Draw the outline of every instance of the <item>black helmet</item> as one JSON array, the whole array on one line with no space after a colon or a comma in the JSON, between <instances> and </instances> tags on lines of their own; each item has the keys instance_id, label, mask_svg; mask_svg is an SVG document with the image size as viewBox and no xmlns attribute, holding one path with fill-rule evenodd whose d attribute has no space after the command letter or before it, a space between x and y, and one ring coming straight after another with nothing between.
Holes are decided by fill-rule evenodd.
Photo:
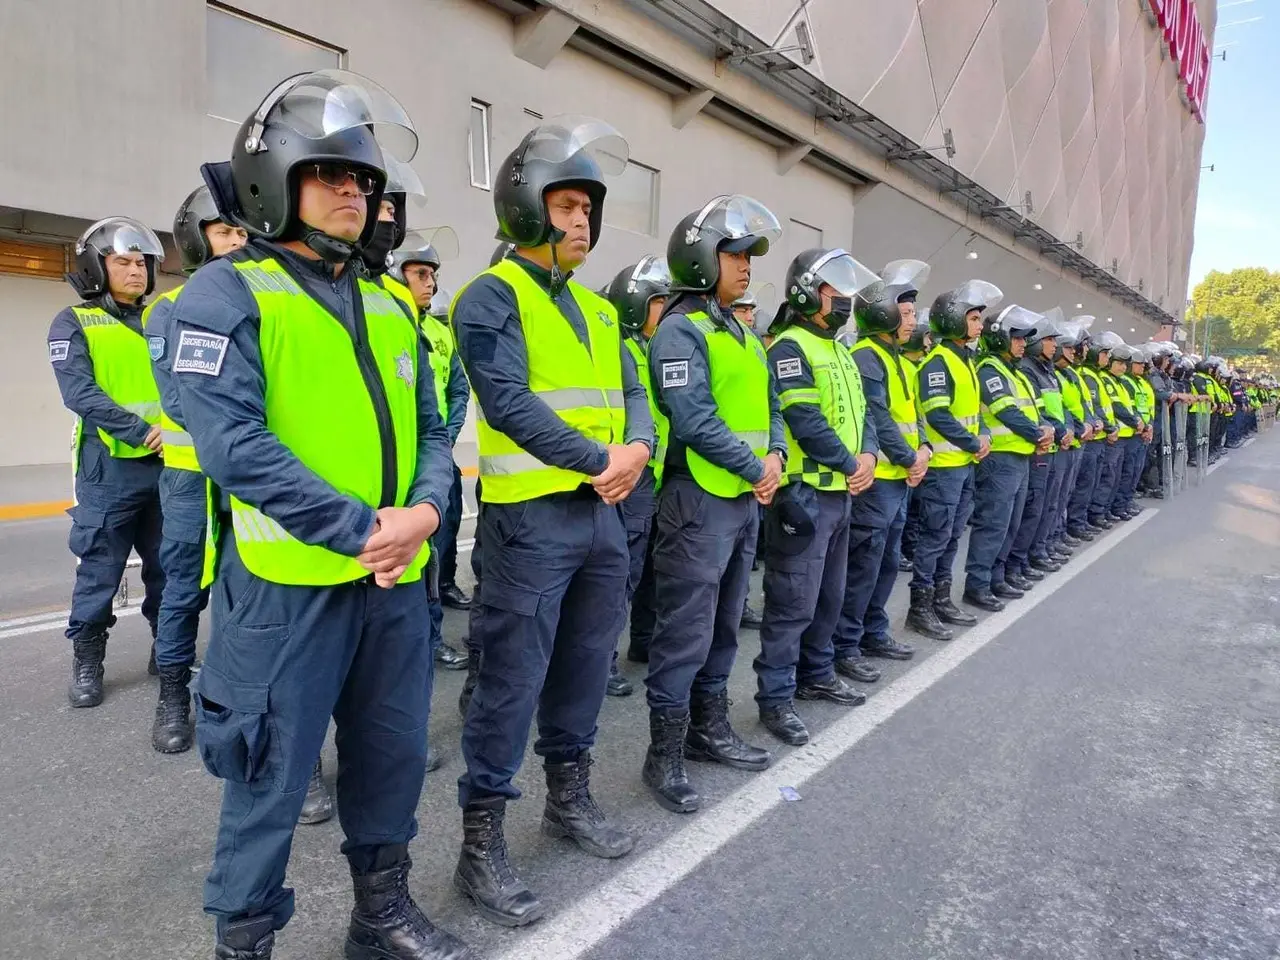
<instances>
[{"instance_id":1,"label":"black helmet","mask_svg":"<svg viewBox=\"0 0 1280 960\"><path fill-rule=\"evenodd\" d=\"M914 303L918 296L920 290L927 281L931 271L930 265L923 261L912 259L900 259L889 262L880 273L880 277L891 290L898 303Z\"/></svg>"},{"instance_id":2,"label":"black helmet","mask_svg":"<svg viewBox=\"0 0 1280 960\"><path fill-rule=\"evenodd\" d=\"M671 276L665 259L648 255L636 264L619 272L603 294L617 310L619 323L624 330L633 333L640 331L646 323L650 303L656 297L665 297L670 294Z\"/></svg>"},{"instance_id":3,"label":"black helmet","mask_svg":"<svg viewBox=\"0 0 1280 960\"><path fill-rule=\"evenodd\" d=\"M1121 337L1110 330L1105 330L1096 336L1090 339L1087 352L1088 361L1099 366L1102 353L1109 353L1117 347L1125 345Z\"/></svg>"},{"instance_id":4,"label":"black helmet","mask_svg":"<svg viewBox=\"0 0 1280 960\"><path fill-rule=\"evenodd\" d=\"M1057 339L1060 353L1062 347L1080 347L1089 340L1089 331L1096 318L1091 315L1078 315L1061 323Z\"/></svg>"},{"instance_id":5,"label":"black helmet","mask_svg":"<svg viewBox=\"0 0 1280 960\"><path fill-rule=\"evenodd\" d=\"M916 325L910 337L900 345L900 352L909 353L917 352L924 353L930 351L932 344L928 321L929 308L924 308L917 313Z\"/></svg>"},{"instance_id":6,"label":"black helmet","mask_svg":"<svg viewBox=\"0 0 1280 960\"><path fill-rule=\"evenodd\" d=\"M184 272L189 275L214 257L203 228L212 223L219 222L221 218L208 187L202 185L189 194L178 209L173 222L173 234Z\"/></svg>"},{"instance_id":7,"label":"black helmet","mask_svg":"<svg viewBox=\"0 0 1280 960\"><path fill-rule=\"evenodd\" d=\"M667 250L667 259L673 278L673 290L703 293L714 290L719 278L719 251L746 252L755 257L766 255L772 242L780 238L782 231L777 219L764 205L749 197L741 195L726 195L715 198L698 211L688 215L680 221L671 235Z\"/></svg>"},{"instance_id":8,"label":"black helmet","mask_svg":"<svg viewBox=\"0 0 1280 960\"><path fill-rule=\"evenodd\" d=\"M1044 316L1019 305L1011 304L994 317L989 316L985 318L981 338L981 348L989 354L1003 355L1011 353L1011 343L1013 339L1029 339L1037 333L1039 325L1046 321Z\"/></svg>"},{"instance_id":9,"label":"black helmet","mask_svg":"<svg viewBox=\"0 0 1280 960\"><path fill-rule=\"evenodd\" d=\"M147 285L143 295L149 295L154 288L156 263L164 257L163 245L154 232L138 221L125 217L110 217L93 224L77 240L74 249L74 269L64 277L82 299L89 300L109 292L105 260L107 255L138 253L143 254L147 271Z\"/></svg>"},{"instance_id":10,"label":"black helmet","mask_svg":"<svg viewBox=\"0 0 1280 960\"><path fill-rule=\"evenodd\" d=\"M1064 313L1061 308L1056 306L1042 313L1042 322L1036 324L1036 329L1027 338L1028 347L1039 344L1048 339L1054 339L1056 352L1056 339L1064 332L1065 318Z\"/></svg>"},{"instance_id":11,"label":"black helmet","mask_svg":"<svg viewBox=\"0 0 1280 960\"><path fill-rule=\"evenodd\" d=\"M553 229L545 201L547 191L558 188L579 188L590 197L590 248L594 248L600 237L606 188L604 176L619 174L626 168L629 152L627 142L618 131L605 122L587 117L564 117L550 120L532 129L499 167L493 193L494 206L498 224L497 237L527 248L537 247L551 241Z\"/></svg>"},{"instance_id":12,"label":"black helmet","mask_svg":"<svg viewBox=\"0 0 1280 960\"><path fill-rule=\"evenodd\" d=\"M384 154L407 164L419 144L416 132L402 106L375 82L348 71L332 69L292 76L274 88L239 129L229 163L205 164L201 169L223 219L265 239L300 238L326 259L342 263L373 236L387 176ZM369 173L373 190L366 196L367 214L363 231L355 243L328 236L301 223L296 212L300 178L304 166L335 163Z\"/></svg>"},{"instance_id":13,"label":"black helmet","mask_svg":"<svg viewBox=\"0 0 1280 960\"><path fill-rule=\"evenodd\" d=\"M971 280L954 289L940 294L935 300L930 310L930 329L935 335L944 339L963 338L967 336L967 314L973 310L984 311L998 306L1004 295L994 284L979 280Z\"/></svg>"},{"instance_id":14,"label":"black helmet","mask_svg":"<svg viewBox=\"0 0 1280 960\"><path fill-rule=\"evenodd\" d=\"M408 232L399 248L391 252L388 273L396 280L404 283L404 267L410 264L419 263L429 265L439 272L443 261L454 259L458 253L458 243L456 234L451 227L443 226L429 230L416 230Z\"/></svg>"},{"instance_id":15,"label":"black helmet","mask_svg":"<svg viewBox=\"0 0 1280 960\"><path fill-rule=\"evenodd\" d=\"M878 276L841 248L828 249L816 248L804 251L794 258L788 269L785 282L785 298L795 314L802 316L814 316L822 307L821 288L828 284L841 296L852 298L870 286L883 287Z\"/></svg>"}]
</instances>

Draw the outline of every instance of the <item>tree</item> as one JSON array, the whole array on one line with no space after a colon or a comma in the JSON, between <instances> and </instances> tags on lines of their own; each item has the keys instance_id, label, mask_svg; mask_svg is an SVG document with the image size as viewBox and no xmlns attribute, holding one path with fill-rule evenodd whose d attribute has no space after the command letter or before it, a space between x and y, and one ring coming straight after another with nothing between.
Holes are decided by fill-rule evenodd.
<instances>
[{"instance_id":1,"label":"tree","mask_svg":"<svg viewBox=\"0 0 1280 960\"><path fill-rule=\"evenodd\" d=\"M1260 267L1249 267L1226 272L1212 271L1194 288L1192 315L1198 328L1197 345L1202 346L1207 331L1210 352L1221 353L1225 350L1242 353L1254 353L1264 350L1273 355L1280 353L1280 272L1272 272Z\"/></svg>"}]
</instances>

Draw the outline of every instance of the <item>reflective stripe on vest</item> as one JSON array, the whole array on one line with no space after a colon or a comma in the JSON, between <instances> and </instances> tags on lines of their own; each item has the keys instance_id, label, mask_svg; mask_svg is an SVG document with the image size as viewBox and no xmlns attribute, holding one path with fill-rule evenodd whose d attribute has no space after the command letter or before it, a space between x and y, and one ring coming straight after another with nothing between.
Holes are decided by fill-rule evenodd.
<instances>
[{"instance_id":1,"label":"reflective stripe on vest","mask_svg":"<svg viewBox=\"0 0 1280 960\"><path fill-rule=\"evenodd\" d=\"M161 409L159 391L152 372L149 351L145 336L125 324L100 307L73 307L73 313L82 329L93 366L95 381L110 400L154 426L160 422ZM98 436L111 456L124 459L151 456L154 452L143 446L130 446L99 427ZM77 418L74 431L73 450L77 464L84 429L82 420Z\"/></svg>"},{"instance_id":2,"label":"reflective stripe on vest","mask_svg":"<svg viewBox=\"0 0 1280 960\"><path fill-rule=\"evenodd\" d=\"M356 280L365 323L364 347L359 352L350 332L328 309L306 294L278 261L248 253L228 257L254 297L260 317L259 340L265 385L265 427L310 470L340 492L375 508L384 505L405 506L418 467L418 330L390 294L370 280ZM370 574L353 558L298 541L277 522L247 503L230 496L232 526L241 560L252 573L270 582L295 585L326 586L361 580ZM426 543L399 581L405 583L420 579L430 553Z\"/></svg>"},{"instance_id":3,"label":"reflective stripe on vest","mask_svg":"<svg viewBox=\"0 0 1280 960\"><path fill-rule=\"evenodd\" d=\"M985 369L1003 380L1006 395L989 406L983 405L982 414L990 434L992 451L1029 455L1034 452L1035 445L1019 435L1000 421L997 415L1010 407L1015 407L1034 423L1038 422L1032 391L1024 379L1016 372L1009 369L998 356L989 354L982 357L976 366L981 378Z\"/></svg>"},{"instance_id":4,"label":"reflective stripe on vest","mask_svg":"<svg viewBox=\"0 0 1280 960\"><path fill-rule=\"evenodd\" d=\"M885 370L889 413L902 437L913 450L918 450L921 440L919 433L919 416L916 396L918 371L910 361L900 357L895 350L892 354L875 335L858 340L853 349L854 354L860 351L872 351L878 356ZM892 463L881 448L877 453L876 479L903 480L908 476L909 468Z\"/></svg>"},{"instance_id":5,"label":"reflective stripe on vest","mask_svg":"<svg viewBox=\"0 0 1280 960\"><path fill-rule=\"evenodd\" d=\"M1103 387L1106 392L1113 410L1117 407L1132 414L1132 405L1128 393L1115 376L1108 371L1100 371L1099 376ZM1126 438L1135 435L1135 428L1124 423L1116 416L1117 431L1120 438Z\"/></svg>"},{"instance_id":6,"label":"reflective stripe on vest","mask_svg":"<svg viewBox=\"0 0 1280 960\"><path fill-rule=\"evenodd\" d=\"M189 433L163 409L163 396L159 422L163 446L162 457L166 467L194 472L201 471L193 441ZM152 311L158 303L164 301L175 302L182 289L181 285L159 295L145 308L142 317L144 331L147 329Z\"/></svg>"},{"instance_id":7,"label":"reflective stripe on vest","mask_svg":"<svg viewBox=\"0 0 1280 960\"><path fill-rule=\"evenodd\" d=\"M726 322L734 325L742 341L726 326L719 325L702 311L687 314L688 320L704 339L707 351L709 383L719 417L728 429L761 459L767 454L770 438L769 373L764 346L757 336L732 315ZM691 447L686 447L686 458L691 476L707 492L723 498L734 498L750 491L753 485L748 481L706 460Z\"/></svg>"},{"instance_id":8,"label":"reflective stripe on vest","mask_svg":"<svg viewBox=\"0 0 1280 960\"><path fill-rule=\"evenodd\" d=\"M1114 409L1110 397L1102 384L1099 372L1088 367L1081 367L1079 372L1082 380L1092 384L1091 397L1095 409L1104 421L1105 429L1094 436L1093 442L1104 442L1108 431L1115 428Z\"/></svg>"},{"instance_id":9,"label":"reflective stripe on vest","mask_svg":"<svg viewBox=\"0 0 1280 960\"><path fill-rule=\"evenodd\" d=\"M953 381L954 394L947 405L954 418L971 434L976 437L979 432L980 397L977 376L972 360L962 358L944 341L933 348L921 366L921 377L926 376L925 369L934 356L941 356ZM929 425L926 412L926 436L934 451L930 461L930 468L942 468L966 466L975 462L974 456L946 439ZM933 403L935 408L941 405L937 397L925 404Z\"/></svg>"},{"instance_id":10,"label":"reflective stripe on vest","mask_svg":"<svg viewBox=\"0 0 1280 960\"><path fill-rule=\"evenodd\" d=\"M551 297L516 260L506 259L479 275L495 275L512 289L516 299L527 352L529 389L572 429L605 446L623 442L625 423L620 332L615 309L608 301L571 280L566 289L576 303L588 328L589 350ZM591 481L587 475L547 465L522 449L515 441L489 425L477 403L477 435L483 501L497 503L522 502L553 493L570 491ZM454 298L450 319L465 293L466 287Z\"/></svg>"},{"instance_id":11,"label":"reflective stripe on vest","mask_svg":"<svg viewBox=\"0 0 1280 960\"><path fill-rule=\"evenodd\" d=\"M654 452L650 464L655 480L655 488L660 488L665 465L665 459L668 446L670 430L668 418L661 412L656 404L649 369L647 354L647 344L642 343L635 337L629 336L624 338L623 342L635 361L638 378L645 389L651 416L654 422L655 434Z\"/></svg>"},{"instance_id":12,"label":"reflective stripe on vest","mask_svg":"<svg viewBox=\"0 0 1280 960\"><path fill-rule=\"evenodd\" d=\"M785 340L795 343L807 361L812 372L816 388L780 392L779 400L782 405L804 402L817 404L824 419L854 458L859 456L865 422L866 402L861 376L851 352L833 338L824 338L800 325L791 325L775 338L774 344ZM819 490L830 491L847 490L847 476L831 469L808 456L787 427L786 434L788 449L787 472L783 475L782 483L803 482Z\"/></svg>"}]
</instances>

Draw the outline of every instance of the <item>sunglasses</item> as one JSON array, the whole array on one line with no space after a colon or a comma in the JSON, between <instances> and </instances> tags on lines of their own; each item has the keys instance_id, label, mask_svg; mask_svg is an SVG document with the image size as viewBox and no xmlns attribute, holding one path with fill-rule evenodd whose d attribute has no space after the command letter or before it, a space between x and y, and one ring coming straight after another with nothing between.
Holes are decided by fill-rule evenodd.
<instances>
[{"instance_id":1,"label":"sunglasses","mask_svg":"<svg viewBox=\"0 0 1280 960\"><path fill-rule=\"evenodd\" d=\"M314 168L317 179L323 184L333 189L343 188L349 180L353 180L359 193L364 196L370 196L375 190L377 186L377 180L374 174L370 171L358 168L354 169L340 163L316 163Z\"/></svg>"}]
</instances>

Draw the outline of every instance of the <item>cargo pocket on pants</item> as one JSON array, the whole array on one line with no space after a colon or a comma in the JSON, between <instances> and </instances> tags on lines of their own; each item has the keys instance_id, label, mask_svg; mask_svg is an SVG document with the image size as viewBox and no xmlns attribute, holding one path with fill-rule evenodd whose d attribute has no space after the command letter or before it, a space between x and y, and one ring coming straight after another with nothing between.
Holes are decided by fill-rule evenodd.
<instances>
[{"instance_id":1,"label":"cargo pocket on pants","mask_svg":"<svg viewBox=\"0 0 1280 960\"><path fill-rule=\"evenodd\" d=\"M231 681L206 664L199 673L195 697L197 741L201 758L207 770L215 777L237 783L251 783L261 775L266 765L269 742L268 708L269 688L267 684Z\"/></svg>"}]
</instances>

